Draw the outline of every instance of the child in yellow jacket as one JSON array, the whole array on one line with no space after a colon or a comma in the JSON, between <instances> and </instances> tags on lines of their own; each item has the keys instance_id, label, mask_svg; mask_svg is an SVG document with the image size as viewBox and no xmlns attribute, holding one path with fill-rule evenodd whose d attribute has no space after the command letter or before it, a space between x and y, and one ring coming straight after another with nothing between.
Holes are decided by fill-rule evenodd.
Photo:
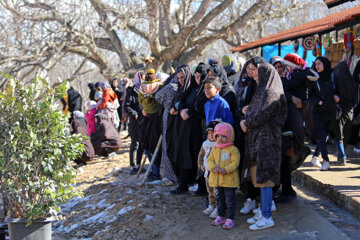
<instances>
[{"instance_id":1,"label":"child in yellow jacket","mask_svg":"<svg viewBox=\"0 0 360 240\"><path fill-rule=\"evenodd\" d=\"M216 196L218 215L216 219L212 223L212 225L217 226L223 224L223 228L228 229L232 229L235 225L234 218L236 206L236 200L235 191L239 185L239 179L238 168L240 161L240 154L238 150L234 145L234 131L232 126L227 123L220 123L216 125L214 132L216 140L216 145L212 149L210 155L207 160L208 166L210 172L209 185L216 188ZM228 211L228 218L225 219L226 208Z\"/></svg>"}]
</instances>

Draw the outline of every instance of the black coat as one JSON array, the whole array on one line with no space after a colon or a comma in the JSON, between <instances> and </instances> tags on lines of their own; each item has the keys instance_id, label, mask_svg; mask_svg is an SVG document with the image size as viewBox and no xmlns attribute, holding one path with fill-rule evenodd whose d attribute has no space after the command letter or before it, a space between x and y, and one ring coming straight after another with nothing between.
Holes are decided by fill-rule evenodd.
<instances>
[{"instance_id":1,"label":"black coat","mask_svg":"<svg viewBox=\"0 0 360 240\"><path fill-rule=\"evenodd\" d=\"M315 129L326 129L332 131L334 131L336 123L336 104L334 98L333 98L335 91L333 84L330 79L326 80L320 77L309 89L309 99L312 104L312 127L315 131ZM321 100L323 103L322 105L318 105Z\"/></svg>"},{"instance_id":2,"label":"black coat","mask_svg":"<svg viewBox=\"0 0 360 240\"><path fill-rule=\"evenodd\" d=\"M307 75L313 75L310 71L309 69L302 70L296 69L290 75L287 80L288 81L283 81L283 84L284 90L288 91L288 93L295 97L299 98L303 101L307 99L307 90L311 85L311 81L307 80Z\"/></svg>"},{"instance_id":3,"label":"black coat","mask_svg":"<svg viewBox=\"0 0 360 240\"><path fill-rule=\"evenodd\" d=\"M134 86L126 88L126 96L124 102L124 109L127 114L129 118L129 134L132 136L138 136L138 121L142 119L142 107L138 100L138 94L135 90ZM134 119L136 115L138 115L138 119Z\"/></svg>"},{"instance_id":4,"label":"black coat","mask_svg":"<svg viewBox=\"0 0 360 240\"><path fill-rule=\"evenodd\" d=\"M189 109L193 107L196 97L198 88L194 87L184 96L179 106L179 113L176 115L169 115L167 125L167 132L166 136L167 152L169 159L173 167L174 172L178 177L180 170L192 170L192 180L194 180L196 175L197 163L197 156L200 150L202 142L201 119L198 114L192 114L188 120L183 120L180 115L181 109Z\"/></svg>"}]
</instances>

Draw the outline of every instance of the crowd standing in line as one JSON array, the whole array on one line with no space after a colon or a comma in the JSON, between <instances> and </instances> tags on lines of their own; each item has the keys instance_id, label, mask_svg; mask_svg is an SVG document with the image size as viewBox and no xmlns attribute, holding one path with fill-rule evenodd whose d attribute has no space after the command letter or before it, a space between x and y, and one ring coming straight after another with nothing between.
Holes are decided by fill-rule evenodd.
<instances>
[{"instance_id":1,"label":"crowd standing in line","mask_svg":"<svg viewBox=\"0 0 360 240\"><path fill-rule=\"evenodd\" d=\"M180 65L172 75L158 73L153 69L136 73L133 80L126 79L124 86L118 78L111 79L110 83L104 82L89 84L90 98L85 118L78 107L82 97L72 87L63 100L65 112L70 111L71 133L79 133L87 137L84 153L76 163L80 166L91 160L95 154L105 157L121 148L121 140L118 132L121 130L121 119L129 119L128 131L131 138L130 153L130 174L134 175L138 173L143 153L151 159L161 135L161 147L152 166L148 181L163 180L165 186L177 186L169 192L175 195L188 193L190 184L198 183L198 189L194 194L207 194L208 204L202 212L215 220L211 224L215 226L221 225L226 229L232 229L235 225L236 191L238 187L248 197L239 213L244 214L254 213L255 215L247 220L250 230L260 230L276 226L271 213L277 209L275 204L293 200L297 196L291 184L291 172L298 168L312 151L304 144L306 140L317 145L310 163L324 172L331 169L327 148L329 137L335 140L338 152L336 165L346 165L346 146L349 140L354 115L358 111L359 91L359 71L360 67L356 66L353 75L346 61L342 61L332 70L330 62L326 57L318 57L310 69L301 57L296 54L287 54L284 58L273 56L268 63L264 58L256 56L247 61L227 54L221 60L211 59L206 63L202 62L192 68L187 65ZM262 200L258 208L256 203L258 197ZM281 194L274 195L281 185Z\"/></svg>"}]
</instances>

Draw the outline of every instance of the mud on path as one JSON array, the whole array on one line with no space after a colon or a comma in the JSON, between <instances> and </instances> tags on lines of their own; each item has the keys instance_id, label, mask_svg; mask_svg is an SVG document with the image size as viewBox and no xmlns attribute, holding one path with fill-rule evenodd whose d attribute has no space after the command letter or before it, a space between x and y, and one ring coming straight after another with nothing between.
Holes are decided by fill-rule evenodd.
<instances>
[{"instance_id":1,"label":"mud on path","mask_svg":"<svg viewBox=\"0 0 360 240\"><path fill-rule=\"evenodd\" d=\"M239 191L237 195L238 199L235 221L237 226L230 231L211 226L211 219L202 213L204 206L204 198L191 195L172 196L168 192L174 188L163 186L160 181L142 186L139 185L144 174L138 178L129 174L129 164L128 155L130 139L124 139L123 147L113 159L98 158L81 169L77 179L77 187L84 192L84 198L74 198L62 206L62 213L58 216L58 220L53 223L53 239L84 239L88 240L105 239L195 239L320 239L318 231L310 228L304 230L302 219L308 217L308 213L301 210L299 206L301 200L296 200L293 204L284 205L274 213L276 227L265 231L251 232L245 220L253 215L240 216L239 211L245 199Z\"/></svg>"}]
</instances>

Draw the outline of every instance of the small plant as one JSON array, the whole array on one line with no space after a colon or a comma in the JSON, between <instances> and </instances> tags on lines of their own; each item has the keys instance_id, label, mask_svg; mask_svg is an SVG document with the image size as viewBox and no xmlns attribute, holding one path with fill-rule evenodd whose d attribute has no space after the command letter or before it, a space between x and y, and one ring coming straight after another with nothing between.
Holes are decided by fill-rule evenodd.
<instances>
[{"instance_id":1,"label":"small plant","mask_svg":"<svg viewBox=\"0 0 360 240\"><path fill-rule=\"evenodd\" d=\"M68 135L68 117L61 112L56 102L66 94L67 82L61 83L57 89L52 89L44 79L36 78L26 85L20 81L7 75L2 74L3 77L7 77L9 82L4 91L0 91L0 189L3 195L8 218L26 218L29 225L35 219L48 217L51 212L56 212L60 210L59 204L71 198L82 194L74 188L76 170L68 164L77 158L83 152L83 138L79 135Z\"/></svg>"}]
</instances>

